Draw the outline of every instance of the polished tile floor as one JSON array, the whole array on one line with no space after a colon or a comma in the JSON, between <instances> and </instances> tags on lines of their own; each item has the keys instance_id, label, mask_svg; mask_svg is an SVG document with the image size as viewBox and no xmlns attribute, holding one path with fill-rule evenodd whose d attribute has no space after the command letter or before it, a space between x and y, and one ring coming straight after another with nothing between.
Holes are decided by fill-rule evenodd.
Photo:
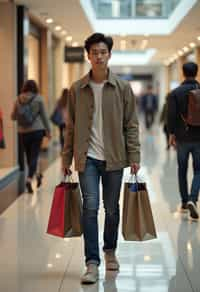
<instances>
[{"instance_id":1,"label":"polished tile floor","mask_svg":"<svg viewBox=\"0 0 200 292\"><path fill-rule=\"evenodd\" d=\"M157 239L143 243L124 241L120 233L117 253L120 263L120 273L105 272L103 258L100 268L100 279L98 283L90 286L80 285L80 277L84 270L83 245L83 238L63 239L54 237L46 234L46 230L54 187L60 180L60 159L55 160L46 171L43 186L32 195L25 193L21 196L5 211L0 215L0 292L7 292L130 292L200 292L200 223L188 221L188 216L180 214L177 210L179 203L176 169L176 156L174 150L166 151L164 138L161 129L155 126L150 133L141 129L142 157L142 167L141 172L147 183L158 235ZM99 219L101 228L100 245L102 246L103 211L101 206ZM129 170L127 169L123 179L127 179ZM190 166L189 177L190 181L192 171Z\"/></svg>"}]
</instances>

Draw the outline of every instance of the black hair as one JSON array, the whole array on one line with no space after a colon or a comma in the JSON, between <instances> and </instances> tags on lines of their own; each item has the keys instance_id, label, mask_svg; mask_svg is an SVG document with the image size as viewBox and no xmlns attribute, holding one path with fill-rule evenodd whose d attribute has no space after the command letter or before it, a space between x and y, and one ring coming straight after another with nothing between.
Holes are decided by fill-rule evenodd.
<instances>
[{"instance_id":1,"label":"black hair","mask_svg":"<svg viewBox=\"0 0 200 292\"><path fill-rule=\"evenodd\" d=\"M188 63L184 63L182 69L183 69L183 73L185 77L190 77L195 78L197 74L198 70L198 65L196 63L192 62L186 62Z\"/></svg>"},{"instance_id":2,"label":"black hair","mask_svg":"<svg viewBox=\"0 0 200 292\"><path fill-rule=\"evenodd\" d=\"M108 48L109 53L111 52L113 45L113 41L112 37L108 36L103 35L105 34L99 33L94 33L85 40L85 48L87 52L88 53L89 53L91 46L94 44L102 42L106 44Z\"/></svg>"}]
</instances>

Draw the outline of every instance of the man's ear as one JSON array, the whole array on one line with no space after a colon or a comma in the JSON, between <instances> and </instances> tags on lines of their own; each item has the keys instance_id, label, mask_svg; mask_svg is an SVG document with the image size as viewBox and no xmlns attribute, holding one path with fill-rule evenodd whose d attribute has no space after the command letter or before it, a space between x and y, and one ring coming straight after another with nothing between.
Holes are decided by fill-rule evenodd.
<instances>
[{"instance_id":1,"label":"man's ear","mask_svg":"<svg viewBox=\"0 0 200 292\"><path fill-rule=\"evenodd\" d=\"M87 53L87 57L90 62L90 60L89 53Z\"/></svg>"}]
</instances>

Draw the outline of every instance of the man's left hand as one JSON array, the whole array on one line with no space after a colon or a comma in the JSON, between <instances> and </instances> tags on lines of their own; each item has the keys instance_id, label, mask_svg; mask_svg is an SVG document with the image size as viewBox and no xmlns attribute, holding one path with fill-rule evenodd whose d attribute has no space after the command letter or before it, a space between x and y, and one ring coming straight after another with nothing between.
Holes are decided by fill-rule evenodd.
<instances>
[{"instance_id":1,"label":"man's left hand","mask_svg":"<svg viewBox=\"0 0 200 292\"><path fill-rule=\"evenodd\" d=\"M133 163L129 166L131 167L131 174L137 174L137 173L140 168L140 164L138 163Z\"/></svg>"}]
</instances>

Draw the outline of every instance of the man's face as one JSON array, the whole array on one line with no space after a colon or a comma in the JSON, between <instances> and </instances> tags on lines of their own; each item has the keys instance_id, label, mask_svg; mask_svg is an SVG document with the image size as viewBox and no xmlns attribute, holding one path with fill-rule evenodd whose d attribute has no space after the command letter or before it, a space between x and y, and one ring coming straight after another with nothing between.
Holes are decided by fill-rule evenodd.
<instances>
[{"instance_id":1,"label":"man's face","mask_svg":"<svg viewBox=\"0 0 200 292\"><path fill-rule=\"evenodd\" d=\"M93 69L105 69L107 68L108 60L109 60L111 56L111 52L110 54L107 46L104 42L100 42L100 43L93 44L90 48L90 50L88 54L88 58L91 64Z\"/></svg>"}]
</instances>

